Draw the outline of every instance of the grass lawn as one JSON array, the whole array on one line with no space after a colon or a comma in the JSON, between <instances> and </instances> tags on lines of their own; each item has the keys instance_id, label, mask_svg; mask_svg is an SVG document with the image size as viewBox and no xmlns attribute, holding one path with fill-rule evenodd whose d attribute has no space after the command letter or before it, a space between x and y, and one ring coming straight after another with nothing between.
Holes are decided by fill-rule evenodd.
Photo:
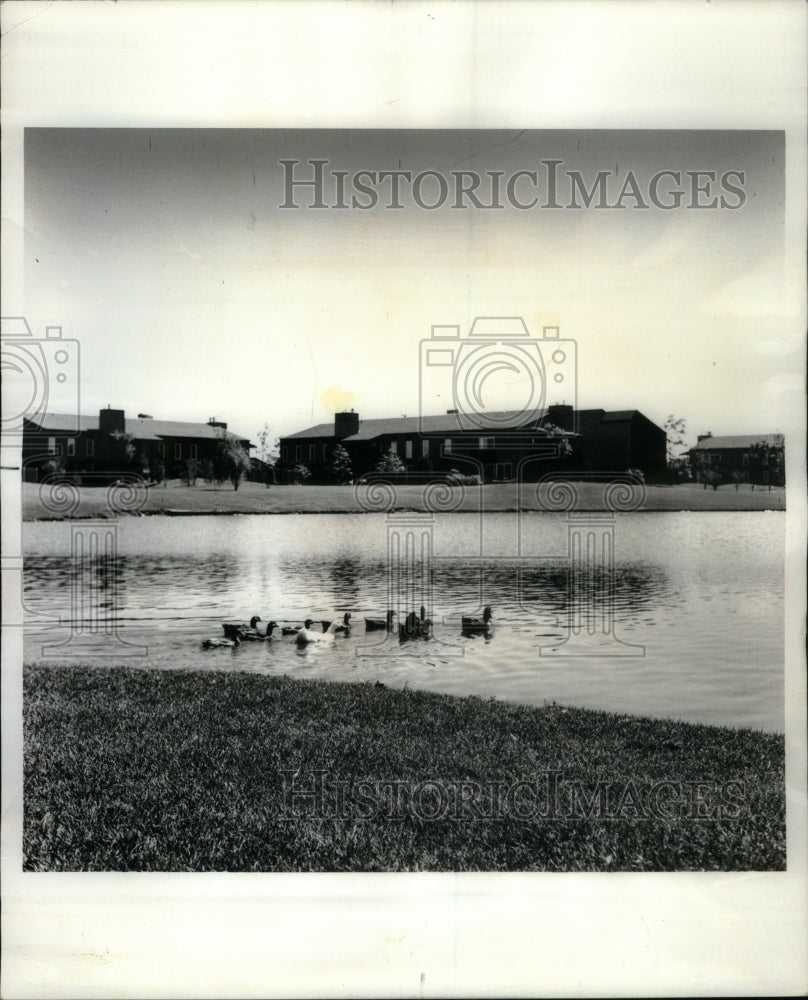
<instances>
[{"instance_id":1,"label":"grass lawn","mask_svg":"<svg viewBox=\"0 0 808 1000\"><path fill-rule=\"evenodd\" d=\"M781 870L785 868L784 739L773 734L629 717L550 705L540 708L362 684L329 683L223 672L181 672L47 665L24 668L24 869L30 871L600 871Z\"/></svg>"},{"instance_id":2,"label":"grass lawn","mask_svg":"<svg viewBox=\"0 0 808 1000\"><path fill-rule=\"evenodd\" d=\"M189 487L173 479L165 486L153 487L144 495L143 512L148 514L321 513L356 513L361 511L352 486L266 486L250 482L243 483L237 492L228 485L217 488L206 484ZM701 485L686 484L675 486L649 486L645 503L641 509L649 511L708 510L785 510L785 491L781 488L769 491L758 487L754 492L747 483L737 491L730 485L704 491ZM23 488L23 520L110 516L105 488L80 487L80 503L75 513L56 510L43 501L38 484L24 483ZM482 486L484 509L492 511L512 511L520 506L517 484L509 483ZM396 509L425 510L423 487L418 485L396 486ZM603 510L603 486L590 483L577 483L580 510ZM480 504L480 487L464 487L459 510L477 511ZM541 509L533 486L523 489L521 508L528 510Z\"/></svg>"}]
</instances>

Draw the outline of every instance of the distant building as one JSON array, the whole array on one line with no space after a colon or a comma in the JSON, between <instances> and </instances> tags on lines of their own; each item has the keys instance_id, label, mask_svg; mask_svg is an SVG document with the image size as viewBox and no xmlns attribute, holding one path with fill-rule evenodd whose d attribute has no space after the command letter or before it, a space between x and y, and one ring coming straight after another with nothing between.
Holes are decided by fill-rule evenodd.
<instances>
[{"instance_id":1,"label":"distant building","mask_svg":"<svg viewBox=\"0 0 808 1000\"><path fill-rule=\"evenodd\" d=\"M716 436L709 433L698 437L697 445L689 452L691 469L697 482L727 481L781 486L785 484L784 439L781 434L771 434Z\"/></svg>"},{"instance_id":2,"label":"distant building","mask_svg":"<svg viewBox=\"0 0 808 1000\"><path fill-rule=\"evenodd\" d=\"M381 458L392 451L410 472L457 470L465 474L480 473L486 482L509 480L519 476L530 481L558 468L571 473L621 472L631 469L642 470L648 480L660 479L665 475L666 433L637 410L609 412L599 409L575 411L568 405L550 406L542 417L525 423L524 413L507 411L488 415L489 426L479 430L462 430L456 411L436 416L389 418L362 420L355 411L337 413L333 423L323 423L280 439L279 482L294 480L294 467L304 464L315 483L328 481L335 448L341 444L349 454L355 479L372 472Z\"/></svg>"},{"instance_id":3,"label":"distant building","mask_svg":"<svg viewBox=\"0 0 808 1000\"><path fill-rule=\"evenodd\" d=\"M97 417L45 414L35 421L25 420L23 434L23 463L25 480L36 481L58 464L67 474L113 475L131 469L153 476L158 465L162 465L167 476L180 476L189 458L201 463L213 460L223 436L236 441L249 452L250 441L227 430L227 424L212 418L206 423L198 423L158 420L144 414L127 419L123 410L107 408L100 411Z\"/></svg>"}]
</instances>

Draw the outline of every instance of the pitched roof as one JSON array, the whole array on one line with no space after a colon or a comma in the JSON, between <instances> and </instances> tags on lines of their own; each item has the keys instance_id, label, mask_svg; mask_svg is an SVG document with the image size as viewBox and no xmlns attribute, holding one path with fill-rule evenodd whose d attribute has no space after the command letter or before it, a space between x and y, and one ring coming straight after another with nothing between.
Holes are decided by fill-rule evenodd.
<instances>
[{"instance_id":1,"label":"pitched roof","mask_svg":"<svg viewBox=\"0 0 808 1000\"><path fill-rule=\"evenodd\" d=\"M191 437L205 439L218 439L222 432L221 428L205 423L166 421L149 418L125 418L125 432L138 440L159 440L165 437ZM82 415L78 417L55 413L45 413L39 420L31 421L43 430L58 432L99 431L99 417ZM229 430L223 432L229 437L239 440L249 440Z\"/></svg>"},{"instance_id":2,"label":"pitched roof","mask_svg":"<svg viewBox=\"0 0 808 1000\"><path fill-rule=\"evenodd\" d=\"M608 411L603 413L602 420L604 422L617 422L630 421L640 413L636 410L621 410L619 411Z\"/></svg>"},{"instance_id":3,"label":"pitched roof","mask_svg":"<svg viewBox=\"0 0 808 1000\"><path fill-rule=\"evenodd\" d=\"M313 438L318 437L327 438L334 437L334 422L319 424L307 429L283 437L287 438Z\"/></svg>"},{"instance_id":4,"label":"pitched roof","mask_svg":"<svg viewBox=\"0 0 808 1000\"><path fill-rule=\"evenodd\" d=\"M345 438L348 442L368 441L380 436L393 434L442 433L448 434L466 432L458 424L458 414L445 414L416 417L382 418L361 420L358 432ZM488 415L492 422L491 430L515 429L530 426L535 422L526 418L523 411L493 411ZM334 438L334 426L333 422L316 425L310 428L284 436L284 440L310 438Z\"/></svg>"},{"instance_id":5,"label":"pitched roof","mask_svg":"<svg viewBox=\"0 0 808 1000\"><path fill-rule=\"evenodd\" d=\"M770 434L752 435L710 436L702 439L692 450L739 449L747 449L756 444L763 443L772 447L781 446L783 442L782 435Z\"/></svg>"}]
</instances>

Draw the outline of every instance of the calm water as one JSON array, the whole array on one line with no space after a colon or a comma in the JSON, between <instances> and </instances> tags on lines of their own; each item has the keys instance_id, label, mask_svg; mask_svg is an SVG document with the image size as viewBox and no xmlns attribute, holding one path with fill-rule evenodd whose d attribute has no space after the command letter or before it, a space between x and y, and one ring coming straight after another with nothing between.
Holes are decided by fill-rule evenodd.
<instances>
[{"instance_id":1,"label":"calm water","mask_svg":"<svg viewBox=\"0 0 808 1000\"><path fill-rule=\"evenodd\" d=\"M365 681L538 704L554 700L565 704L775 731L784 730L783 684L784 517L783 513L661 513L618 515L613 527L614 573L598 570L579 584L581 633L570 636L568 520L564 514L487 515L482 529L476 514L438 515L433 526L431 613L436 637L402 644L394 637L364 631L363 615L382 615L388 606L388 523L384 515L308 515L122 519L117 525L117 559L91 557L77 562L71 555L71 525L66 522L27 523L24 528L25 553L26 660L65 660L70 654L83 661L176 669L234 670L338 680ZM222 636L220 622L260 615L264 622L342 617L349 610L356 626L349 637L299 650L290 638L242 645L238 650L201 650L201 639ZM122 645L112 636L91 637L92 659L71 621L115 613ZM486 603L494 607L496 627L489 638L461 636L459 614L479 613ZM608 529L596 524L594 537L608 541ZM605 602L598 587L614 588ZM613 634L604 633L612 608ZM409 606L421 605L420 590Z\"/></svg>"}]
</instances>

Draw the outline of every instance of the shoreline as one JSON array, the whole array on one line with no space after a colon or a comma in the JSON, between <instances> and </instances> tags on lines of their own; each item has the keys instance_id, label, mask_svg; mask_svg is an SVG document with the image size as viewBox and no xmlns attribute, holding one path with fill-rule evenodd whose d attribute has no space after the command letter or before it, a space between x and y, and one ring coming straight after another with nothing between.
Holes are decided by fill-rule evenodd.
<instances>
[{"instance_id":1,"label":"shoreline","mask_svg":"<svg viewBox=\"0 0 808 1000\"><path fill-rule=\"evenodd\" d=\"M141 668L27 664L24 668L24 870L29 871L720 871L785 870L784 735L550 705L538 707L388 687L380 683L335 682L224 671L165 671Z\"/></svg>"},{"instance_id":2,"label":"shoreline","mask_svg":"<svg viewBox=\"0 0 808 1000\"><path fill-rule=\"evenodd\" d=\"M176 517L293 514L351 514L400 512L479 513L482 506L486 513L566 513L563 507L547 509L538 497L535 484L529 484L520 495L519 484L492 484L481 487L455 487L453 492L429 504L422 486L413 484L396 486L391 506L372 507L368 498L360 498L352 486L266 486L247 481L238 491L201 486L187 487L175 481L167 487L153 487L145 491L120 492L112 508L107 489L83 487L40 492L38 484L23 483L22 522L97 519L124 516L157 516ZM784 488L750 490L748 483L737 493L732 485L706 491L696 483L673 486L646 486L642 503L636 506L636 513L682 512L786 511ZM610 512L614 509L605 503L603 488L597 483L571 482L576 513ZM634 513L635 509L622 509L618 504L614 513Z\"/></svg>"}]
</instances>

